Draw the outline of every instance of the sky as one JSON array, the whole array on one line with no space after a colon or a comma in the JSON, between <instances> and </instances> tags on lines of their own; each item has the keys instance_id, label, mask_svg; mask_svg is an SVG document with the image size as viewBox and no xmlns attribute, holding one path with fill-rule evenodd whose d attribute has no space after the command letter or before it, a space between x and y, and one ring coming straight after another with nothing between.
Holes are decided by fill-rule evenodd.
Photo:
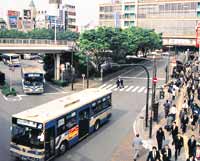
<instances>
[{"instance_id":1,"label":"sky","mask_svg":"<svg viewBox=\"0 0 200 161\"><path fill-rule=\"evenodd\" d=\"M76 6L77 18L77 24L78 26L82 26L87 24L91 22L95 23L93 24L98 24L98 4L104 2L109 2L112 0L63 0L63 4L67 3L69 4L73 4ZM28 6L31 0L0 0L0 17L6 17L6 11L10 9L22 11L20 10L24 9L28 8ZM36 6L37 9L42 10L46 10L48 11L50 7L48 3L50 1L48 0L34 0L34 2Z\"/></svg>"}]
</instances>

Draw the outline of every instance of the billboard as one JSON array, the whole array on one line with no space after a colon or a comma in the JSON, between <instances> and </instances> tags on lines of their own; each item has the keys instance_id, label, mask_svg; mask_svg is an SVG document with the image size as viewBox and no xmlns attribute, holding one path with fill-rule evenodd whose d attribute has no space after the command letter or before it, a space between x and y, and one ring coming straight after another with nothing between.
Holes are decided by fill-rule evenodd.
<instances>
[{"instance_id":1,"label":"billboard","mask_svg":"<svg viewBox=\"0 0 200 161\"><path fill-rule=\"evenodd\" d=\"M17 24L18 22L17 21L18 17L16 16L10 16L8 17L10 28L14 29L12 28L17 28Z\"/></svg>"},{"instance_id":2,"label":"billboard","mask_svg":"<svg viewBox=\"0 0 200 161\"><path fill-rule=\"evenodd\" d=\"M12 16L19 16L19 12L17 11L12 10L8 10L7 16L9 17Z\"/></svg>"},{"instance_id":3,"label":"billboard","mask_svg":"<svg viewBox=\"0 0 200 161\"><path fill-rule=\"evenodd\" d=\"M24 15L23 13L24 16L24 19L29 20L31 19L31 10L25 10L23 11Z\"/></svg>"}]
</instances>

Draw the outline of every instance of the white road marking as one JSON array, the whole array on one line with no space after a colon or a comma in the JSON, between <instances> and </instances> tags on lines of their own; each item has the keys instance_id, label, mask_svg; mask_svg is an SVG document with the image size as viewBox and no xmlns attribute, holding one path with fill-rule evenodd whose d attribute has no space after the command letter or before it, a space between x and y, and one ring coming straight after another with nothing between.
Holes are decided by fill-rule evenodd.
<instances>
[{"instance_id":1,"label":"white road marking","mask_svg":"<svg viewBox=\"0 0 200 161\"><path fill-rule=\"evenodd\" d=\"M107 90L111 90L117 87L117 85L113 85L112 87Z\"/></svg>"},{"instance_id":2,"label":"white road marking","mask_svg":"<svg viewBox=\"0 0 200 161\"><path fill-rule=\"evenodd\" d=\"M103 84L103 85L99 87L101 89L107 85L108 84Z\"/></svg>"},{"instance_id":3,"label":"white road marking","mask_svg":"<svg viewBox=\"0 0 200 161\"><path fill-rule=\"evenodd\" d=\"M115 91L117 91L119 88L116 87L114 90Z\"/></svg>"},{"instance_id":4,"label":"white road marking","mask_svg":"<svg viewBox=\"0 0 200 161\"><path fill-rule=\"evenodd\" d=\"M140 87L138 86L136 87L131 91L134 92Z\"/></svg>"},{"instance_id":5,"label":"white road marking","mask_svg":"<svg viewBox=\"0 0 200 161\"><path fill-rule=\"evenodd\" d=\"M130 86L127 90L126 88L126 92L128 92L135 86Z\"/></svg>"},{"instance_id":6,"label":"white road marking","mask_svg":"<svg viewBox=\"0 0 200 161\"><path fill-rule=\"evenodd\" d=\"M120 89L119 91L123 91L129 86L125 86L125 87Z\"/></svg>"},{"instance_id":7,"label":"white road marking","mask_svg":"<svg viewBox=\"0 0 200 161\"><path fill-rule=\"evenodd\" d=\"M146 87L141 87L138 91L138 93L141 93L145 88Z\"/></svg>"},{"instance_id":8,"label":"white road marking","mask_svg":"<svg viewBox=\"0 0 200 161\"><path fill-rule=\"evenodd\" d=\"M111 87L113 85L111 84L110 84L103 89L107 89Z\"/></svg>"}]
</instances>

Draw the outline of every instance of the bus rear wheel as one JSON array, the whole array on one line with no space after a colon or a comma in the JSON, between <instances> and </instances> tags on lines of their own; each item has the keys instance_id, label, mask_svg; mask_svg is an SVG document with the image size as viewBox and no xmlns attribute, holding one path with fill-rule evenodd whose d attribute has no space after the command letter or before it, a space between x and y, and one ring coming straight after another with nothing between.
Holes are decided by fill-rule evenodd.
<instances>
[{"instance_id":1,"label":"bus rear wheel","mask_svg":"<svg viewBox=\"0 0 200 161\"><path fill-rule=\"evenodd\" d=\"M97 120L94 127L95 129L96 132L99 128L100 126L100 121L98 120Z\"/></svg>"},{"instance_id":2,"label":"bus rear wheel","mask_svg":"<svg viewBox=\"0 0 200 161\"><path fill-rule=\"evenodd\" d=\"M64 154L66 152L67 148L67 143L66 142L62 142L59 148L59 151L60 155Z\"/></svg>"}]
</instances>

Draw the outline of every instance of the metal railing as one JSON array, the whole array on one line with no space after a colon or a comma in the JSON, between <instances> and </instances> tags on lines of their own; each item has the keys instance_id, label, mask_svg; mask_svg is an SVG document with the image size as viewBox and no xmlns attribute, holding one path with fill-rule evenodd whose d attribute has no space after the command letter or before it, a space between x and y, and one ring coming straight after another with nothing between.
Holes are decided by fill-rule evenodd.
<instances>
[{"instance_id":1,"label":"metal railing","mask_svg":"<svg viewBox=\"0 0 200 161\"><path fill-rule=\"evenodd\" d=\"M74 43L73 41L62 40L58 40L55 42L54 40L40 39L14 39L0 38L0 46L1 44L14 45L12 44L19 45L60 45L72 47Z\"/></svg>"}]
</instances>

